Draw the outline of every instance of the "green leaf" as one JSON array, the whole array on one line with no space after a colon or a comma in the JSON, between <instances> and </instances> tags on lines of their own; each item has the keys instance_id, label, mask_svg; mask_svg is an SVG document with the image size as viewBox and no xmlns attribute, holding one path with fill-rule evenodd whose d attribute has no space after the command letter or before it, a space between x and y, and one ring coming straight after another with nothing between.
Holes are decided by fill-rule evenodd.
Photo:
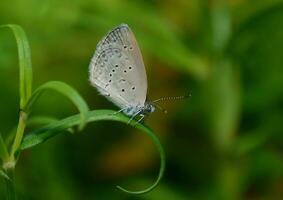
<instances>
[{"instance_id":1,"label":"green leaf","mask_svg":"<svg viewBox=\"0 0 283 200\"><path fill-rule=\"evenodd\" d=\"M47 90L53 90L58 92L62 94L66 97L70 99L76 106L80 112L81 119L80 124L80 130L85 126L87 118L88 108L87 104L86 103L77 91L70 86L65 83L58 81L51 81L44 84L39 87L34 91L25 108L23 109L27 112L29 112L32 106L41 94Z\"/></svg>"},{"instance_id":2,"label":"green leaf","mask_svg":"<svg viewBox=\"0 0 283 200\"><path fill-rule=\"evenodd\" d=\"M27 126L40 126L49 124L60 120L58 119L53 117L47 116L34 116L30 118L29 118L27 122ZM73 128L70 128L66 130L73 134L74 132L75 134L75 130Z\"/></svg>"},{"instance_id":3,"label":"green leaf","mask_svg":"<svg viewBox=\"0 0 283 200\"><path fill-rule=\"evenodd\" d=\"M208 106L208 110L210 123L210 127L216 144L220 151L224 152L229 151L234 143L235 136L239 119L240 107L240 96L241 92L239 82L239 73L233 64L228 60L221 60L216 63L212 72L212 76L207 83L207 87L206 91L211 103Z\"/></svg>"},{"instance_id":4,"label":"green leaf","mask_svg":"<svg viewBox=\"0 0 283 200\"><path fill-rule=\"evenodd\" d=\"M9 156L7 148L5 143L2 137L1 132L0 134L0 159L2 159L2 161L8 158Z\"/></svg>"},{"instance_id":5,"label":"green leaf","mask_svg":"<svg viewBox=\"0 0 283 200\"><path fill-rule=\"evenodd\" d=\"M10 24L6 24L8 25L4 25L0 26L0 28L6 27L11 29L16 39L18 50L19 62L20 74L19 72L20 78L20 107L22 110L31 95L32 91L32 70L31 53L27 37L23 29L18 25Z\"/></svg>"},{"instance_id":6,"label":"green leaf","mask_svg":"<svg viewBox=\"0 0 283 200\"><path fill-rule=\"evenodd\" d=\"M48 139L57 135L67 129L80 123L80 115L75 115L64 119L50 124L44 127L27 134L23 140L21 147L21 150L27 149L42 143ZM153 131L149 128L141 124L137 124L133 120L129 125L133 126L149 136L159 152L161 164L160 165L160 170L157 178L153 185L148 188L144 190L138 191L130 191L118 186L117 187L123 191L128 193L135 194L143 194L151 191L157 186L161 179L163 175L165 168L165 154L161 144L159 140ZM96 110L94 111L89 111L87 117L87 122L92 122L106 120L124 122L122 123L128 124L129 118L124 115L119 113L115 115L115 111L107 110Z\"/></svg>"},{"instance_id":7,"label":"green leaf","mask_svg":"<svg viewBox=\"0 0 283 200\"><path fill-rule=\"evenodd\" d=\"M0 176L1 176L5 179L11 181L11 180L7 174L1 169L0 170Z\"/></svg>"},{"instance_id":8,"label":"green leaf","mask_svg":"<svg viewBox=\"0 0 283 200\"><path fill-rule=\"evenodd\" d=\"M10 131L9 130L7 135L4 140L4 141L7 147L8 147L12 144L17 130L17 126L13 127Z\"/></svg>"},{"instance_id":9,"label":"green leaf","mask_svg":"<svg viewBox=\"0 0 283 200\"><path fill-rule=\"evenodd\" d=\"M213 46L215 51L219 53L225 49L228 43L231 36L231 15L229 7L227 1L222 1L224 2L213 4L211 11L212 27L212 40Z\"/></svg>"},{"instance_id":10,"label":"green leaf","mask_svg":"<svg viewBox=\"0 0 283 200\"><path fill-rule=\"evenodd\" d=\"M59 119L53 117L47 116L34 116L30 118L29 118L27 122L28 127L29 126L33 126L44 125L52 123L58 121Z\"/></svg>"}]
</instances>

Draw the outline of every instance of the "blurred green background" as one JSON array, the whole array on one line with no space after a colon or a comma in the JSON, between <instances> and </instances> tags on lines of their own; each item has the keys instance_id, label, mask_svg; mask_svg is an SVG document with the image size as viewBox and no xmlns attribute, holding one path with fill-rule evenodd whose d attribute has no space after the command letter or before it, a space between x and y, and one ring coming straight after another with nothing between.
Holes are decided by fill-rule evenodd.
<instances>
[{"instance_id":1,"label":"blurred green background","mask_svg":"<svg viewBox=\"0 0 283 200\"><path fill-rule=\"evenodd\" d=\"M93 54L97 43L107 31L122 23L127 23L132 29L139 43L147 70L149 86L149 98L154 99L165 96L174 96L192 92L192 99L181 101L165 102L161 105L169 111L167 115L157 111L145 121L158 135L165 149L167 157L167 168L162 182L153 192L143 196L131 196L118 191L114 186L118 184L131 189L143 189L152 183L157 174L159 166L159 157L154 147L148 138L133 128L117 122L102 122L89 124L83 132L75 134L62 134L36 147L23 152L16 169L16 179L19 199L38 200L60 199L65 200L90 199L128 200L133 199L156 200L181 200L198 199L203 200L270 199L275 200L282 199L283 193L283 55L283 0L277 0L146 0L60 0L1 0L0 5L0 24L15 23L21 25L25 30L31 45L35 87L49 80L58 80L66 82L78 90L92 109L118 109L95 91L88 81L88 65ZM5 136L16 126L18 118L18 64L16 44L10 31L1 28L0 35L0 131ZM61 96L51 92L40 99L32 115L48 115L60 118L66 117L77 112L73 105ZM4 199L4 182L0 179L0 199Z\"/></svg>"}]
</instances>

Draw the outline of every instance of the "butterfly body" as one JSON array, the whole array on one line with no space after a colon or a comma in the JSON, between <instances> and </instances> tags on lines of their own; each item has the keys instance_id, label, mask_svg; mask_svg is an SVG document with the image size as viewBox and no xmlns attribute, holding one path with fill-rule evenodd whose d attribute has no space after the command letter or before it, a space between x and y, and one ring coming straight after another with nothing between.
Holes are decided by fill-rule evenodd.
<instances>
[{"instance_id":1,"label":"butterfly body","mask_svg":"<svg viewBox=\"0 0 283 200\"><path fill-rule=\"evenodd\" d=\"M129 27L125 24L122 24L110 31L98 44L94 55L91 61L89 69L90 71L90 81L92 85L96 87L99 92L108 99L119 107L120 107L122 112L133 118L139 115L143 117L148 114L154 111L155 109L154 105L146 101L147 89L147 80L146 73L141 53L134 35Z\"/></svg>"},{"instance_id":2,"label":"butterfly body","mask_svg":"<svg viewBox=\"0 0 283 200\"><path fill-rule=\"evenodd\" d=\"M143 115L147 115L155 111L155 106L149 102L145 102L144 105L132 107L128 107L124 110L123 111L126 115L131 116L138 115L136 114Z\"/></svg>"}]
</instances>

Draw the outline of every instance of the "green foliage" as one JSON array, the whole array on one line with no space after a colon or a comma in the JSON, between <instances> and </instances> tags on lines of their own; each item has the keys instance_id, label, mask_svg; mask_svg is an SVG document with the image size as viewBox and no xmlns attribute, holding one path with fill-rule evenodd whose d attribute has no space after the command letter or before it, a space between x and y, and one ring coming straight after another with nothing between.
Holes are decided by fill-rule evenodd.
<instances>
[{"instance_id":1,"label":"green foliage","mask_svg":"<svg viewBox=\"0 0 283 200\"><path fill-rule=\"evenodd\" d=\"M25 150L41 143L72 127L81 123L79 115L75 115L59 121L55 121L46 126L36 130L30 133L25 137L21 146L21 150ZM165 155L162 147L158 139L152 130L144 125L138 124L134 121L129 124L140 130L149 136L156 147L160 155L160 161L161 161L159 174L157 179L154 184L147 189L139 191L130 191L118 186L117 187L123 191L134 194L143 194L151 191L157 186L161 179L163 175L165 167ZM87 113L87 123L105 120L118 121L123 123L128 124L129 118L122 114L115 114L115 111L105 110L95 110Z\"/></svg>"},{"instance_id":2,"label":"green foliage","mask_svg":"<svg viewBox=\"0 0 283 200\"><path fill-rule=\"evenodd\" d=\"M16 39L18 50L19 62L20 78L19 76L20 84L20 108L23 109L23 108L27 102L31 95L32 91L32 71L31 56L29 44L25 33L21 27L17 25L10 24L8 25L1 25L0 28L5 27L10 28L12 31Z\"/></svg>"},{"instance_id":3,"label":"green foliage","mask_svg":"<svg viewBox=\"0 0 283 200\"><path fill-rule=\"evenodd\" d=\"M20 106L19 121L15 137L11 148L11 152L9 154L7 148L1 134L0 137L0 158L2 161L2 169L0 169L0 175L6 179L7 193L6 199L16 199L16 195L14 179L14 170L21 151L27 148L37 145L61 132L68 130L74 126L79 124L79 130L81 130L86 124L88 122L104 120L112 120L127 123L129 119L123 115L119 115L109 111L105 110L89 112L88 106L78 92L66 83L58 81L50 81L40 86L32 92L32 71L29 44L25 33L21 27L17 25L4 25L0 27L10 27L16 38L19 54L20 78ZM72 101L79 110L80 114L61 120L52 120L49 118L37 118L36 123L48 123L47 127L40 128L27 135L23 141L23 139L29 116L36 101L46 90L53 90L63 95ZM161 159L160 171L157 179L154 184L145 190L135 191L126 190L123 187L117 186L117 188L125 192L133 194L143 194L149 192L155 188L161 179L165 168L165 158L163 149L158 139L150 129L140 124L136 124L136 122L132 122L131 125L135 126L146 133L152 140L160 153Z\"/></svg>"},{"instance_id":4,"label":"green foliage","mask_svg":"<svg viewBox=\"0 0 283 200\"><path fill-rule=\"evenodd\" d=\"M68 85L62 82L56 81L50 81L40 86L35 90L24 109L25 111L29 113L31 109L32 106L42 93L46 91L47 90L54 90L60 93L71 100L76 106L80 112L81 114L81 120L80 129L82 129L85 125L87 116L88 108L87 104L85 102L78 92Z\"/></svg>"},{"instance_id":5,"label":"green foliage","mask_svg":"<svg viewBox=\"0 0 283 200\"><path fill-rule=\"evenodd\" d=\"M8 158L9 156L7 148L2 136L0 132L0 160L2 160L2 161Z\"/></svg>"},{"instance_id":6,"label":"green foliage","mask_svg":"<svg viewBox=\"0 0 283 200\"><path fill-rule=\"evenodd\" d=\"M42 88L50 80L59 80L74 86L94 110L82 113L84 103L78 103L80 97L65 98L66 94L56 90L37 98L45 89L27 92L28 77L22 76L26 81L20 82L21 116L26 118L20 118L24 128L15 127L18 110L17 103L17 83L15 78L18 74L16 70L17 60L14 55L17 47L20 55L26 59L25 64L20 62L20 77L31 69L30 53L23 50L28 48L28 43L21 40L26 37L17 25L7 26L0 31L0 127L4 142L0 143L0 156L9 160L13 148L17 167L17 189L21 199L38 199L42 200L57 199L67 200L80 199L105 199L114 200L143 199L147 200L172 199L215 199L219 200L258 199L281 199L283 194L281 189L283 180L282 143L283 98L282 87L283 62L282 58L283 46L283 0L201 1L197 0L183 1L146 1L98 0L63 1L5 0L0 5L0 24L20 24L28 34L34 69L34 84ZM151 183L153 170L158 164L154 148L148 144L147 137L136 132L141 131L151 138L147 131L147 126L142 128L124 125L127 119L124 115L112 116L106 114L114 112L109 110L95 110L101 108L111 108L111 104L97 94L95 90L88 85L88 65L97 43L106 32L121 23L127 23L132 29L136 36L141 49L147 70L150 100L165 96L181 95L189 91L193 93L189 101L166 102L162 106L168 110L167 116L156 112L145 121L159 133L165 146L167 162L166 176L155 190L144 196L129 196L112 188L118 183L136 189ZM23 43L16 46L11 40L8 28L12 30L14 34ZM4 199L5 188L3 179L0 185L0 199ZM64 132L74 133L86 123L83 134L60 134ZM4 175L12 176L7 171L3 170ZM13 138L18 135L16 146ZM72 115L78 109L80 113ZM44 188L39 185L43 182Z\"/></svg>"},{"instance_id":7,"label":"green foliage","mask_svg":"<svg viewBox=\"0 0 283 200\"><path fill-rule=\"evenodd\" d=\"M9 181L11 181L8 175L1 169L0 170L0 176L1 176L5 179Z\"/></svg>"}]
</instances>

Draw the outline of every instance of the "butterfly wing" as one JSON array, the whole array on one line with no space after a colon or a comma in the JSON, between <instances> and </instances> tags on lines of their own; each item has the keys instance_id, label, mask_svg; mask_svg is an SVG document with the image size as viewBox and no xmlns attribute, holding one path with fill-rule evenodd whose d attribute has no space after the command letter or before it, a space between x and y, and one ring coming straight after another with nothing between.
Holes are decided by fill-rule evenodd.
<instances>
[{"instance_id":1,"label":"butterfly wing","mask_svg":"<svg viewBox=\"0 0 283 200\"><path fill-rule=\"evenodd\" d=\"M90 83L95 86L101 94L105 95L107 98L121 108L130 107L143 106L146 100L147 86L147 79L144 65L141 53L134 35L128 26L124 24L122 24L111 31L98 43L96 51L90 63Z\"/></svg>"}]
</instances>

